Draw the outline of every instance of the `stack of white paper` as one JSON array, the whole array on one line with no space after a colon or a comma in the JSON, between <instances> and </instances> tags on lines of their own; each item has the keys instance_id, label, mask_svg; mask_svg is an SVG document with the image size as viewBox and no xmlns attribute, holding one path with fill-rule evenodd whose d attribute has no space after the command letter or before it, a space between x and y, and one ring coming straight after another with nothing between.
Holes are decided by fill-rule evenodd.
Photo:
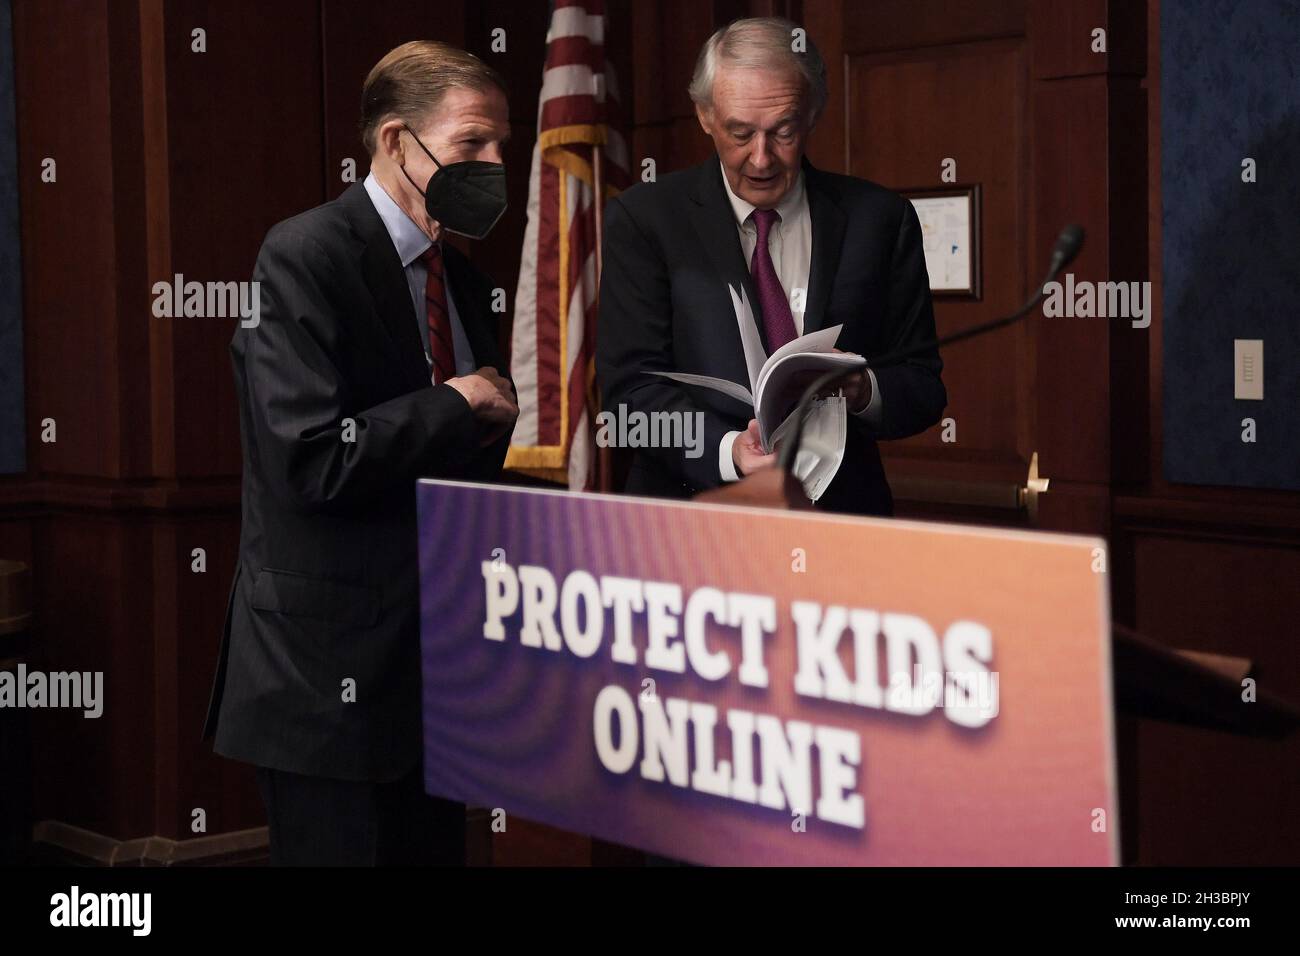
<instances>
[{"instance_id":1,"label":"stack of white paper","mask_svg":"<svg viewBox=\"0 0 1300 956\"><path fill-rule=\"evenodd\" d=\"M842 326L819 330L794 339L766 357L754 318L743 290L730 289L746 360L750 389L726 379L687 373L658 372L652 373L686 384L710 388L722 392L753 409L764 448L775 452L793 427L793 409L810 379L831 370L866 366L864 357L832 351ZM842 395L817 400L807 411L801 444L793 469L811 500L817 500L833 478L843 458L847 429L847 408Z\"/></svg>"}]
</instances>

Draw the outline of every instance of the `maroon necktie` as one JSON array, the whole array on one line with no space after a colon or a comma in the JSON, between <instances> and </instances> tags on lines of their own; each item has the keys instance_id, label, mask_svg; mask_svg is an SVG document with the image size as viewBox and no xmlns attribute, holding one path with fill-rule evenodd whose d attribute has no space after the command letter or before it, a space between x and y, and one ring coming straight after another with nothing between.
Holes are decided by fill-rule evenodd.
<instances>
[{"instance_id":1,"label":"maroon necktie","mask_svg":"<svg viewBox=\"0 0 1300 956\"><path fill-rule=\"evenodd\" d=\"M421 257L427 268L427 274L425 294L427 323L429 331L430 354L432 358L432 370L435 384L440 384L455 376L456 368L451 326L448 309L442 257L439 243L434 243Z\"/></svg>"},{"instance_id":2,"label":"maroon necktie","mask_svg":"<svg viewBox=\"0 0 1300 956\"><path fill-rule=\"evenodd\" d=\"M757 240L750 265L752 277L755 283L763 318L764 334L769 355L797 336L788 298L778 278L769 252L768 241L772 225L781 218L775 209L755 209L751 214L757 228Z\"/></svg>"}]
</instances>

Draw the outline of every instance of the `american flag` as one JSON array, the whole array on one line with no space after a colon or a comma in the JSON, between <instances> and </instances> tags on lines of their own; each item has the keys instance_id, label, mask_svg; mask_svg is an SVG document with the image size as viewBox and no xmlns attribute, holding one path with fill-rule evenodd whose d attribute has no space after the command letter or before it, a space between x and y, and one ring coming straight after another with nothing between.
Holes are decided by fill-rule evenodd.
<instances>
[{"instance_id":1,"label":"american flag","mask_svg":"<svg viewBox=\"0 0 1300 956\"><path fill-rule=\"evenodd\" d=\"M538 138L532 156L526 226L512 332L512 373L519 399L520 412L505 467L563 483L575 490L591 489L595 482L594 418L599 409L594 380L594 366L600 236L596 192L598 176L604 201L630 185L630 170L617 84L605 56L604 0L555 0L547 36L547 52L538 112Z\"/></svg>"}]
</instances>

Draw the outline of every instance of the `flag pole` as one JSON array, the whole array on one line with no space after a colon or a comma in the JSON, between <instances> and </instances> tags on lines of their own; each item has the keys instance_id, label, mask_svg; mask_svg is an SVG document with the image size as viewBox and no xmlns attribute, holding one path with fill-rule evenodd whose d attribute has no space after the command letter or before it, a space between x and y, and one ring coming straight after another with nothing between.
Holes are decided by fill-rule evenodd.
<instances>
[{"instance_id":1,"label":"flag pole","mask_svg":"<svg viewBox=\"0 0 1300 956\"><path fill-rule=\"evenodd\" d=\"M598 283L601 275L602 266L603 209L604 195L603 147L599 144L593 144L593 179L595 196L594 209L595 214L596 266L596 278Z\"/></svg>"},{"instance_id":2,"label":"flag pole","mask_svg":"<svg viewBox=\"0 0 1300 956\"><path fill-rule=\"evenodd\" d=\"M604 172L603 167L603 146L597 143L592 146L594 209L596 301L599 310L599 292L602 269L603 239ZM595 491L609 493L612 489L612 453L610 447L597 447L595 458ZM591 420L594 428L595 416L600 407L600 397L598 389L595 394Z\"/></svg>"}]
</instances>

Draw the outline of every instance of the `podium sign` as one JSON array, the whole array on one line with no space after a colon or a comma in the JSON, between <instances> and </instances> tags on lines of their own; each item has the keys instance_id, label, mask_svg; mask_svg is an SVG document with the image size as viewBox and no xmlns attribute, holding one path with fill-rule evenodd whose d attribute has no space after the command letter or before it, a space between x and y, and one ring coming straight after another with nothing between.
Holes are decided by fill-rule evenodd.
<instances>
[{"instance_id":1,"label":"podium sign","mask_svg":"<svg viewBox=\"0 0 1300 956\"><path fill-rule=\"evenodd\" d=\"M966 865L1105 865L1117 863L1118 825L1112 720L1109 616L1104 544L1094 538L422 480L418 487L425 775L428 792L476 805L517 817L702 864Z\"/></svg>"}]
</instances>

